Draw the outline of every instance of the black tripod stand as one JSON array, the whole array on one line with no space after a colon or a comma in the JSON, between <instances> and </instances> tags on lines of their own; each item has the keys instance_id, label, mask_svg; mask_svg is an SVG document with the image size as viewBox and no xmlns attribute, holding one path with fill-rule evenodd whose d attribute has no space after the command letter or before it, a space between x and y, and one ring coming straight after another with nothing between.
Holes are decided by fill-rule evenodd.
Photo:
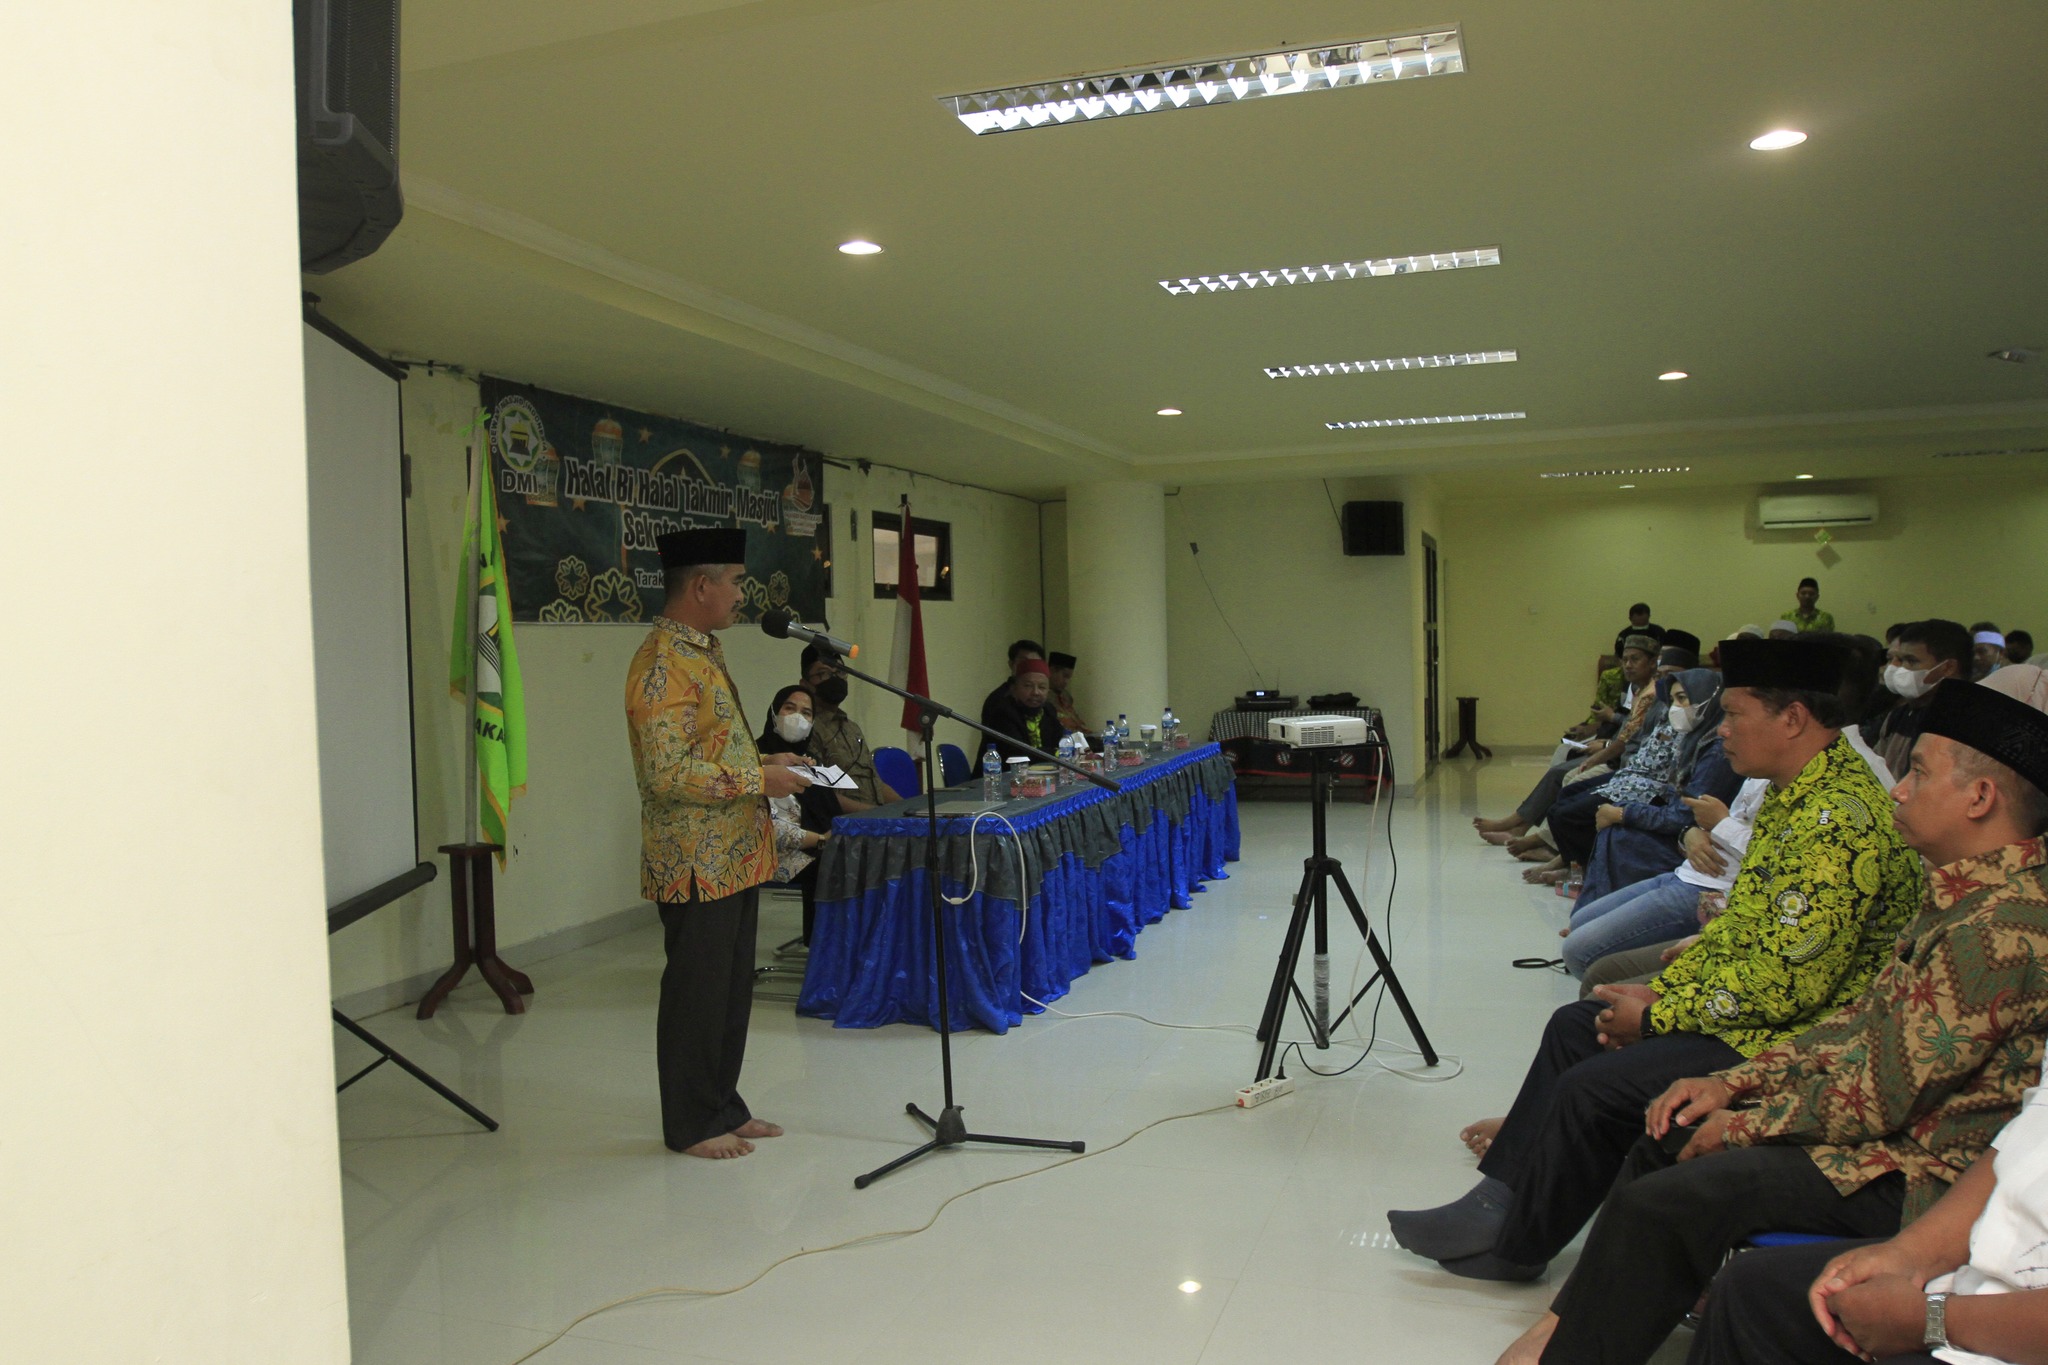
<instances>
[{"instance_id":1,"label":"black tripod stand","mask_svg":"<svg viewBox=\"0 0 2048 1365\"><path fill-rule=\"evenodd\" d=\"M1325 748L1311 748L1312 854L1304 863L1304 873L1256 1037L1263 1043L1255 1081L1273 1075L1283 1014L1290 994L1300 1008L1318 1048L1326 1048L1335 1028L1341 1025L1375 984L1383 978L1428 1066L1438 1065L1438 1058L1356 896L1338 861L1327 853L1327 791L1335 779ZM1328 1018L1328 886L1333 880L1377 968L1334 1021ZM1312 917L1314 930L1317 1006L1312 1010L1295 980L1300 953Z\"/></svg>"},{"instance_id":2,"label":"black tripod stand","mask_svg":"<svg viewBox=\"0 0 2048 1365\"><path fill-rule=\"evenodd\" d=\"M939 868L939 819L936 794L940 773L934 740L935 723L941 718L957 721L987 737L997 739L1076 774L1107 790L1121 790L1116 782L1004 736L936 702L859 671L837 659L836 669L904 699L920 707L921 758L926 826L924 869L936 963L937 1026L940 1037L944 1105L936 1120L914 1103L906 1104L905 1111L931 1132L930 1140L907 1153L854 1179L855 1189L864 1189L875 1181L935 1151L970 1142L1080 1152L1086 1150L1083 1142L1000 1136L967 1131L962 1108L955 1100L950 1043L951 1026L948 987L947 944ZM1029 888L1020 886L1019 895L1028 898Z\"/></svg>"}]
</instances>

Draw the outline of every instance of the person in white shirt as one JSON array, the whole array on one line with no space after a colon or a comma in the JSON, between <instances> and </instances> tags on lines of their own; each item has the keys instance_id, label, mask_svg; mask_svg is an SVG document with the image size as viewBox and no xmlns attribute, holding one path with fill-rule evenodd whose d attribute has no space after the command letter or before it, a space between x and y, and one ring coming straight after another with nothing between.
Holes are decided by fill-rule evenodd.
<instances>
[{"instance_id":1,"label":"person in white shirt","mask_svg":"<svg viewBox=\"0 0 2048 1365\"><path fill-rule=\"evenodd\" d=\"M1695 1339L1688 1365L1852 1365L1857 1361L1944 1362L1948 1365L2048 1365L2048 1089L2028 1089L2020 1110L1982 1155L1928 1211L1890 1240L1780 1248L1738 1255L1717 1279L1704 1326Z\"/></svg>"}]
</instances>

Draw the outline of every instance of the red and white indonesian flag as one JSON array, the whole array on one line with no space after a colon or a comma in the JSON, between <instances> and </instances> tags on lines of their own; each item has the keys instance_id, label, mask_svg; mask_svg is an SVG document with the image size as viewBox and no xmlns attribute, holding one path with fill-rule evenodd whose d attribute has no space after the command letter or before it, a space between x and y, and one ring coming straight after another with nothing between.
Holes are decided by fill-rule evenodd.
<instances>
[{"instance_id":1,"label":"red and white indonesian flag","mask_svg":"<svg viewBox=\"0 0 2048 1365\"><path fill-rule=\"evenodd\" d=\"M929 687L921 612L921 594L910 504L907 496L902 499L898 554L897 613L889 676L895 686L921 696L929 696ZM921 708L905 701L901 717L902 728L914 734L921 734Z\"/></svg>"}]
</instances>

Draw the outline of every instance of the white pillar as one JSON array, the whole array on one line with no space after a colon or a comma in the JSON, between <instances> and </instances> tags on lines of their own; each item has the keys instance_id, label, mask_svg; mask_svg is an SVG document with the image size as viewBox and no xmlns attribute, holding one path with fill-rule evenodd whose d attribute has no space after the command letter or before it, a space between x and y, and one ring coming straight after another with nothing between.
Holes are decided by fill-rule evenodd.
<instances>
[{"instance_id":1,"label":"white pillar","mask_svg":"<svg viewBox=\"0 0 2048 1365\"><path fill-rule=\"evenodd\" d=\"M1078 484L1068 489L1067 534L1070 650L1078 660L1073 690L1084 720L1094 729L1108 716L1127 714L1134 732L1141 722L1154 722L1171 699L1168 686L1164 491L1160 484L1136 482Z\"/></svg>"},{"instance_id":2,"label":"white pillar","mask_svg":"<svg viewBox=\"0 0 2048 1365\"><path fill-rule=\"evenodd\" d=\"M0 1119L0 1197L8 1232L0 1251L0 1354L18 1362L343 1365L349 1357L313 690L294 144L292 7L273 0L208 0L172 9L80 0L11 10L0 182L13 187L0 280L10 319L0 358L9 389L7 493L0 500L0 582L6 583L6 837L0 864L0 1023L7 1049Z\"/></svg>"}]
</instances>

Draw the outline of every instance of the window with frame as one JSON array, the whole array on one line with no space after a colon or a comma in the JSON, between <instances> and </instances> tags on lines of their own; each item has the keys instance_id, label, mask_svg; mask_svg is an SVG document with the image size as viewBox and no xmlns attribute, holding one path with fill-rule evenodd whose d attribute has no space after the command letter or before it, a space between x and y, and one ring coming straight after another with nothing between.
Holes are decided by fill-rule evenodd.
<instances>
[{"instance_id":1,"label":"window with frame","mask_svg":"<svg viewBox=\"0 0 2048 1365\"><path fill-rule=\"evenodd\" d=\"M921 601L952 601L951 523L913 517L914 552L916 557ZM875 599L893 599L897 594L901 529L901 513L875 511L871 516Z\"/></svg>"}]
</instances>

